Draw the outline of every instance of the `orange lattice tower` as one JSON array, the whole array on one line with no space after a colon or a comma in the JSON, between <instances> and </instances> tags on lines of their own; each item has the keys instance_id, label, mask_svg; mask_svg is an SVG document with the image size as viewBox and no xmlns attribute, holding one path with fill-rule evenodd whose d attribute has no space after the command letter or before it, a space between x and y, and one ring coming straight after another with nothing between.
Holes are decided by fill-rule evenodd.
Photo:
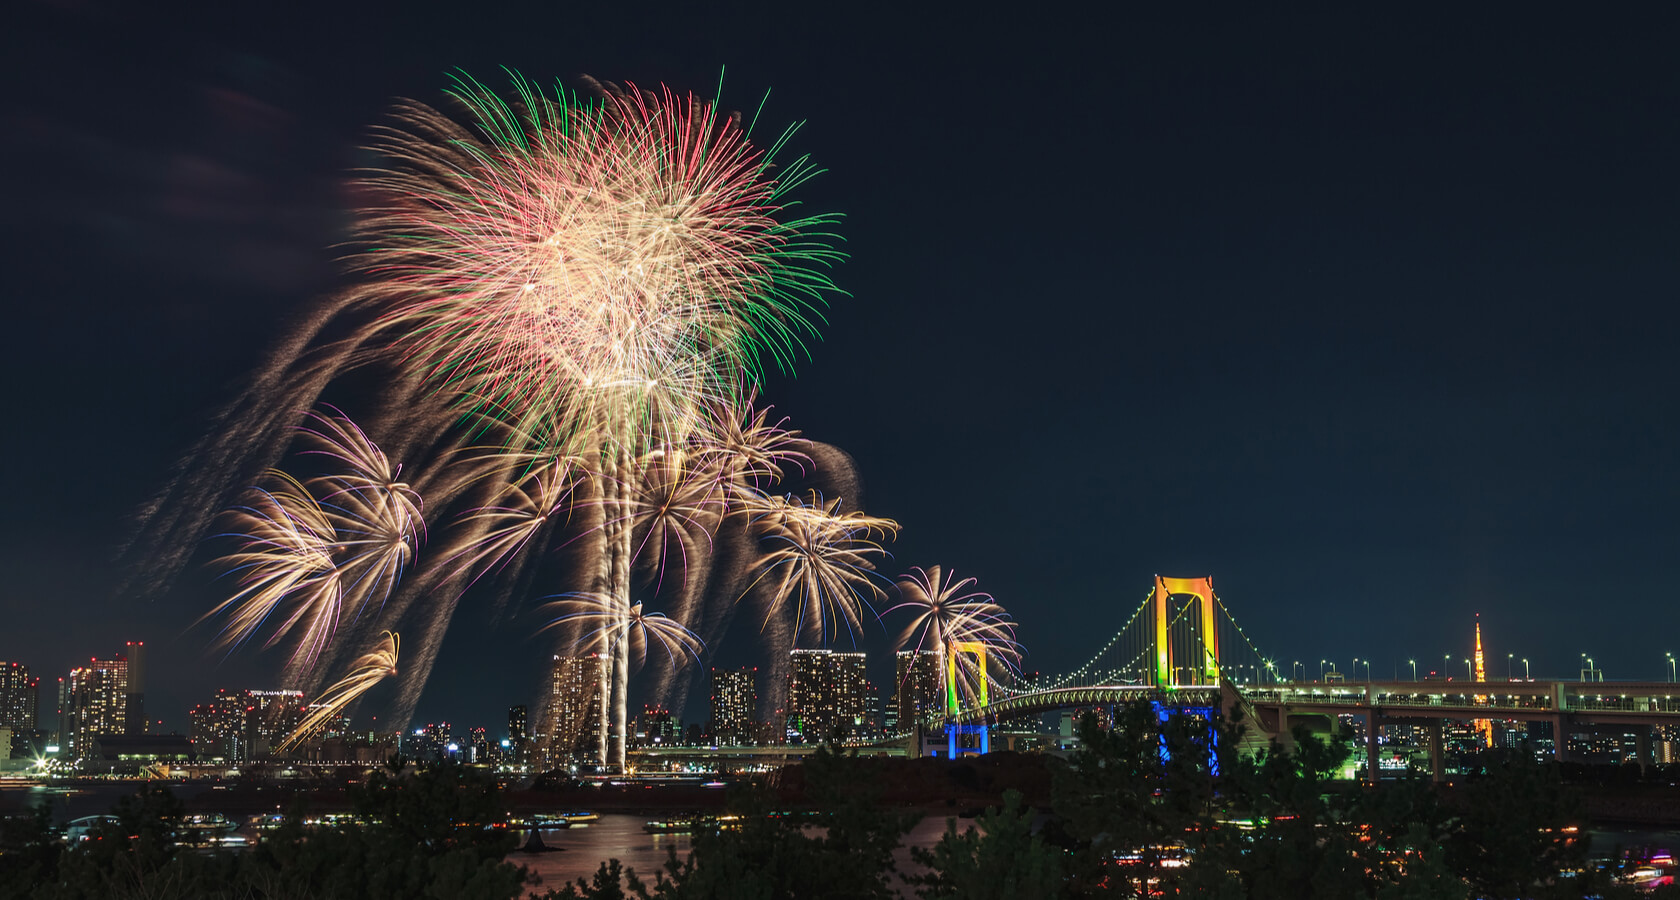
<instances>
[{"instance_id":1,"label":"orange lattice tower","mask_svg":"<svg viewBox=\"0 0 1680 900\"><path fill-rule=\"evenodd\" d=\"M1475 681L1481 683L1486 681L1484 655L1478 613L1476 617L1475 632L1474 667ZM1479 719L1474 722L1476 730L1482 734L1485 745L1491 747L1493 743L1491 721L1486 719ZM1486 696L1476 696L1477 703L1486 702Z\"/></svg>"}]
</instances>

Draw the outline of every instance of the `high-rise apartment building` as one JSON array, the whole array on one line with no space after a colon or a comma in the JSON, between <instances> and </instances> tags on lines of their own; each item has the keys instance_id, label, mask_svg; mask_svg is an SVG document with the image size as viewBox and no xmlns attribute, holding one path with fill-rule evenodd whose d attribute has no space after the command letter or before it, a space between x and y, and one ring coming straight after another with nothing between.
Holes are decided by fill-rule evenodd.
<instances>
[{"instance_id":1,"label":"high-rise apartment building","mask_svg":"<svg viewBox=\"0 0 1680 900\"><path fill-rule=\"evenodd\" d=\"M553 656L549 687L538 741L544 765L551 768L562 764L576 754L591 751L599 739L601 688L607 662L606 658L597 653L581 656Z\"/></svg>"},{"instance_id":2,"label":"high-rise apartment building","mask_svg":"<svg viewBox=\"0 0 1680 900\"><path fill-rule=\"evenodd\" d=\"M64 730L67 743L63 752L70 758L81 758L91 751L93 738L99 735L122 735L127 733L128 688L127 683L128 666L126 659L103 660L92 658L89 665L72 669L68 681Z\"/></svg>"},{"instance_id":3,"label":"high-rise apartment building","mask_svg":"<svg viewBox=\"0 0 1680 900\"><path fill-rule=\"evenodd\" d=\"M510 761L525 764L531 761L532 743L528 720L528 710L526 705L521 704L510 707L508 713L508 738L504 746Z\"/></svg>"},{"instance_id":4,"label":"high-rise apartment building","mask_svg":"<svg viewBox=\"0 0 1680 900\"><path fill-rule=\"evenodd\" d=\"M195 705L189 709L190 737L196 756L202 760L221 759L230 762L240 762L249 758L246 723L248 702L236 692L224 690L220 690L210 701Z\"/></svg>"},{"instance_id":5,"label":"high-rise apartment building","mask_svg":"<svg viewBox=\"0 0 1680 900\"><path fill-rule=\"evenodd\" d=\"M646 705L642 715L636 723L634 731L636 742L639 746L672 745L678 743L681 737L681 722L666 707L654 705Z\"/></svg>"},{"instance_id":6,"label":"high-rise apartment building","mask_svg":"<svg viewBox=\"0 0 1680 900\"><path fill-rule=\"evenodd\" d=\"M247 690L242 693L248 702L247 734L252 758L261 758L267 756L301 725L305 714L305 700L302 691L268 690Z\"/></svg>"},{"instance_id":7,"label":"high-rise apartment building","mask_svg":"<svg viewBox=\"0 0 1680 900\"><path fill-rule=\"evenodd\" d=\"M807 742L823 741L840 729L853 735L869 727L869 699L872 689L867 679L865 654L860 652L843 653L826 650L794 649L791 653L792 680L789 687L788 733L801 735Z\"/></svg>"},{"instance_id":8,"label":"high-rise apartment building","mask_svg":"<svg viewBox=\"0 0 1680 900\"><path fill-rule=\"evenodd\" d=\"M900 732L912 731L918 722L926 726L936 725L943 720L944 712L942 676L940 669L940 654L930 650L906 650L895 653L894 711L896 718L896 729Z\"/></svg>"},{"instance_id":9,"label":"high-rise apartment building","mask_svg":"<svg viewBox=\"0 0 1680 900\"><path fill-rule=\"evenodd\" d=\"M56 729L50 743L63 748L69 747L68 719L69 690L68 681L65 677L59 677L55 686L56 694L55 708L56 722Z\"/></svg>"},{"instance_id":10,"label":"high-rise apartment building","mask_svg":"<svg viewBox=\"0 0 1680 900\"><path fill-rule=\"evenodd\" d=\"M0 662L0 728L8 728L12 736L10 741L0 743L0 755L8 752L14 744L21 747L25 742L32 742L38 733L39 719L39 678L31 676L25 664L11 662Z\"/></svg>"},{"instance_id":11,"label":"high-rise apartment building","mask_svg":"<svg viewBox=\"0 0 1680 900\"><path fill-rule=\"evenodd\" d=\"M756 686L756 666L734 670L712 669L711 713L713 741L720 746L736 746L753 743L756 736L757 703Z\"/></svg>"},{"instance_id":12,"label":"high-rise apartment building","mask_svg":"<svg viewBox=\"0 0 1680 900\"><path fill-rule=\"evenodd\" d=\"M232 690L220 689L210 701L193 706L188 712L193 749L200 759L222 759L232 762L244 762L265 757L301 724L306 712L303 694L298 691ZM341 735L344 728L342 722L329 722L319 736Z\"/></svg>"}]
</instances>

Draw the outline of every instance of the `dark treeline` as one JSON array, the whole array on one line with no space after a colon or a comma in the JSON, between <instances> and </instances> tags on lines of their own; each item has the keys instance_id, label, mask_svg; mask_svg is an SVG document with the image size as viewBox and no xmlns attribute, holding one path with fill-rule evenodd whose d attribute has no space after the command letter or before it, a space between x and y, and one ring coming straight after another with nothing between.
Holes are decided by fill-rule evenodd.
<instances>
[{"instance_id":1,"label":"dark treeline","mask_svg":"<svg viewBox=\"0 0 1680 900\"><path fill-rule=\"evenodd\" d=\"M1423 776L1373 786L1333 779L1351 753L1344 735L1325 741L1299 731L1291 747L1240 756L1235 725L1189 716L1159 718L1153 706L1141 704L1122 709L1111 731L1088 719L1080 727L1081 747L1068 762L1046 758L1054 768L1049 810L1026 809L1017 791L961 832L953 820L932 850L913 849L919 872L896 873L890 851L918 818L875 803L868 761L824 753L807 760L806 782L826 828L761 815L764 799L747 791L735 798L745 826L696 836L687 859L672 858L649 880L610 861L590 880L567 886L558 896L594 900L792 900L796 898L887 898L897 896L897 880L923 900L1017 900L1021 898L1134 897L1374 900L1530 900L1680 896L1680 889L1645 894L1616 883L1617 867L1591 863L1578 794L1530 752L1489 750L1451 794L1443 794Z\"/></svg>"},{"instance_id":2,"label":"dark treeline","mask_svg":"<svg viewBox=\"0 0 1680 900\"><path fill-rule=\"evenodd\" d=\"M250 850L206 854L175 846L183 808L167 791L147 789L118 803L115 821L78 848L66 849L51 832L47 812L6 820L0 833L0 898L218 898L264 900L363 898L755 900L918 897L976 900L1097 896L1404 900L1680 896L1680 891L1644 895L1614 883L1615 869L1589 862L1578 797L1553 767L1519 751L1489 751L1452 794L1441 794L1424 778L1370 786L1331 779L1348 758L1347 742L1297 734L1294 746L1239 756L1230 724L1180 715L1160 720L1150 705L1124 708L1111 731L1083 722L1081 748L1066 762L1046 757L1054 772L1047 810L1030 810L1014 790L962 832L952 823L932 850L914 849L917 871L897 872L892 853L923 813L884 806L870 761L823 749L804 762L806 817L776 816L778 797L757 785L732 789L730 801L741 827L697 834L686 858L671 857L658 873L634 873L609 860L591 880L545 890L523 868L504 861L517 839L500 827L503 797L488 774L445 764L403 774L380 770L352 794L360 823L306 829L296 815Z\"/></svg>"}]
</instances>

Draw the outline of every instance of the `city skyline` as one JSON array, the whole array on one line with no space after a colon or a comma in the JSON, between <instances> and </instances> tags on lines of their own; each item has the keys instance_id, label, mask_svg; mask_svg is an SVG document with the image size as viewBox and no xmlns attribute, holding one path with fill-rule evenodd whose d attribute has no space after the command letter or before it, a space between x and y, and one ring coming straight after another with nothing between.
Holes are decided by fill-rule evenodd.
<instances>
[{"instance_id":1,"label":"city skyline","mask_svg":"<svg viewBox=\"0 0 1680 900\"><path fill-rule=\"evenodd\" d=\"M1469 652L1392 656L1386 660L1350 655L1309 659L1276 658L1272 677L1231 667L1226 676L1238 680L1318 682L1476 681L1475 659L1482 640L1480 616L1471 617L1465 639ZM90 665L71 667L67 674L44 682L27 661L0 659L0 714L0 727L15 727L9 716L29 708L45 742L64 741L70 714L60 714L61 703L73 702L75 673L121 670L117 687L93 705L103 708L115 703L122 708L109 714L121 734L138 734L126 724L133 695L127 690L129 661L121 652L108 662L92 657ZM1670 653L1642 668L1624 665L1626 661L1578 652L1574 659L1540 661L1516 651L1494 652L1490 642L1483 671L1488 682L1533 680L1680 684L1680 658ZM927 650L888 651L873 654L839 651L832 656L857 659L866 696L855 702L881 725L902 722L919 701L907 698L929 696L930 710L943 708L943 676L926 674L908 661L922 657L938 658ZM552 738L555 712L549 705L558 702L568 708L561 718L585 717L571 724L562 741L594 740L593 703L578 692L592 690L593 679L582 666L591 658L555 656L537 713L525 727L534 742ZM291 696L300 711L314 698L268 684L218 688L191 699L179 710L155 708L139 727L152 733L192 734L197 715L214 713L223 696ZM716 682L721 676L752 676L726 690L756 711L764 686L758 666L708 670L707 691L692 698L685 710L673 710L674 721L712 727L717 709ZM519 738L508 710L529 708L525 703L508 703L499 697L479 696L472 707L493 712L483 717L446 710L426 721L462 721L504 737ZM380 720L380 713L365 708L345 721L349 730L383 733L405 732L409 729ZM291 729L265 726L261 734L268 744L277 744ZM831 655L829 650L794 650L792 657ZM34 707L17 686L34 681ZM1070 664L1046 673L1053 679L1075 668ZM129 641L125 653L131 654L144 642ZM774 723L759 718L754 724L761 727ZM790 679L800 671L797 664L789 670ZM1034 672L1028 682L1037 682L1042 673ZM897 693L900 684L910 685L904 694ZM792 703L780 716L797 711ZM64 742L66 752L74 752L72 743Z\"/></svg>"},{"instance_id":2,"label":"city skyline","mask_svg":"<svg viewBox=\"0 0 1680 900\"><path fill-rule=\"evenodd\" d=\"M1620 10L1581 30L1567 17L1243 11L1211 20L1172 11L1103 11L1081 21L1031 11L1008 21L917 12L887 30L866 18L798 11L775 26L819 35L785 43L756 23L687 14L628 41L597 10L533 22L528 33L440 52L448 17L335 10L332 28L175 12L142 23L112 11L31 5L20 16L26 71L71 71L9 107L27 169L10 248L20 344L3 364L31 436L9 446L0 478L8 503L0 523L1 609L14 656L47 684L130 639L149 643L147 716L177 723L203 684L280 687L281 654L218 655L215 629L192 623L231 593L198 559L171 591L150 600L123 593L116 557L174 466L310 301L347 283L336 252L365 135L398 95L436 102L449 68L637 80L710 94L725 65L724 101L752 110L768 87L765 122L807 121L793 147L829 170L806 186L812 208L845 212L846 261L833 275L848 293L796 378L769 377L763 395L799 429L856 460L856 507L903 523L883 576L939 564L973 576L1015 616L1031 668L1051 673L1086 658L1158 575L1213 576L1258 643L1280 661L1369 658L1392 673L1410 658L1471 655L1456 623L1482 612L1491 674L1509 652L1563 676L1584 652L1613 677L1666 674L1662 630L1624 624L1665 621L1680 427L1666 412L1674 381L1662 355L1680 322L1667 299L1680 275L1672 244L1680 86L1662 64L1675 13ZM415 718L496 722L499 707L534 702L555 646L528 637L545 585L454 620ZM695 669L754 664L745 639ZM897 622L867 630L863 648L880 659ZM98 91L113 97L109 117L73 113ZM391 703L393 685L377 686L365 707Z\"/></svg>"}]
</instances>

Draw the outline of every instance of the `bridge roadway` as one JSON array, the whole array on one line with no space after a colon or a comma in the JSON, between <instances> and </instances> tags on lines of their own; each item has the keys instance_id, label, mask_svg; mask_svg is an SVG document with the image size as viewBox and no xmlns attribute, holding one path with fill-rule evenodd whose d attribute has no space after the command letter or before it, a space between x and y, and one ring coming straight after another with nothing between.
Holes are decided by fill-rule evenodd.
<instances>
[{"instance_id":1,"label":"bridge roadway","mask_svg":"<svg viewBox=\"0 0 1680 900\"><path fill-rule=\"evenodd\" d=\"M959 718L970 722L1084 706L1106 705L1148 698L1180 705L1218 705L1228 714L1238 704L1266 736L1290 743L1290 717L1352 715L1366 718L1369 772L1377 773L1377 725L1416 724L1429 729L1432 768L1437 779L1441 774L1441 724L1443 720L1513 720L1550 723L1556 736L1565 736L1583 731L1633 728L1638 736L1641 762L1649 761L1650 725L1680 724L1680 684L1668 682L1590 682L1537 679L1481 682L1457 681L1285 682L1267 685L1226 683L1222 686L1191 686L1163 690L1150 685L1131 684L1070 687L1002 696L986 706L963 711ZM1554 740L1558 760L1568 759L1568 741Z\"/></svg>"}]
</instances>

